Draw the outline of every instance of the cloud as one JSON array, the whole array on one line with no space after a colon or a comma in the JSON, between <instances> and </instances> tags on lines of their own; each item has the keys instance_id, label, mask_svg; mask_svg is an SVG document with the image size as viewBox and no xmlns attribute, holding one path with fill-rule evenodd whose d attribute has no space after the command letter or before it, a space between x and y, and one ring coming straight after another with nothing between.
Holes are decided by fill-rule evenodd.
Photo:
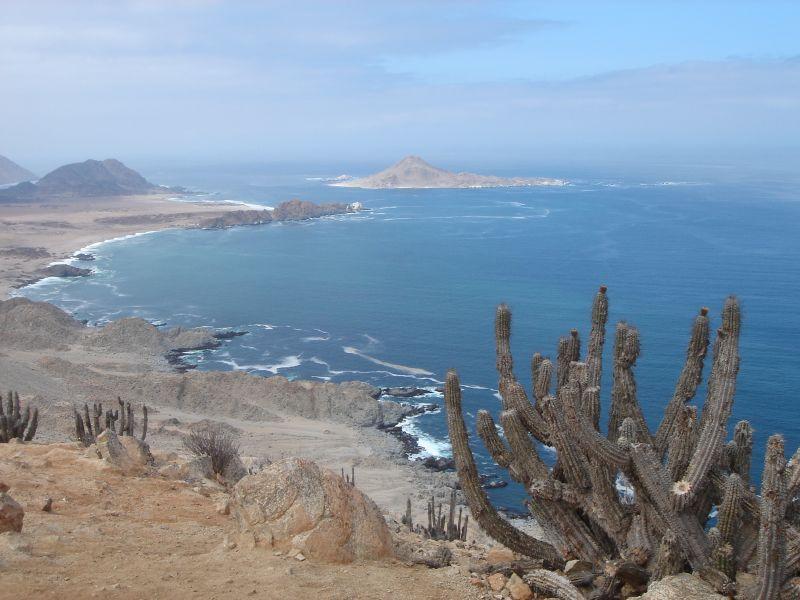
<instances>
[{"instance_id":1,"label":"cloud","mask_svg":"<svg viewBox=\"0 0 800 600\"><path fill-rule=\"evenodd\" d=\"M112 155L296 158L394 156L413 150L422 153L521 156L557 149L608 145L791 144L799 136L800 58L693 61L601 73L588 77L553 80L511 79L504 75L479 81L448 80L447 84L393 68L406 57L422 57L511 44L519 36L533 36L567 27L560 22L517 17L504 11L500 2L409 2L396 5L361 2L240 2L234 12L227 3L208 1L150 2L140 0L123 3L3 3L0 30L0 81L8 82L0 97L0 113L3 117L3 152L21 158L46 151L67 159Z\"/></svg>"}]
</instances>

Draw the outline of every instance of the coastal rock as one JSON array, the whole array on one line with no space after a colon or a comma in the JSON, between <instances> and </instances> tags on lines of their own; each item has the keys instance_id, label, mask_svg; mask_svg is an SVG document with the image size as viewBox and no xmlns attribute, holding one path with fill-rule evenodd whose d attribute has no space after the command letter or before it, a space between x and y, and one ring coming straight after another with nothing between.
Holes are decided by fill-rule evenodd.
<instances>
[{"instance_id":1,"label":"coastal rock","mask_svg":"<svg viewBox=\"0 0 800 600\"><path fill-rule=\"evenodd\" d=\"M21 505L17 502L7 493L8 487L4 484L0 484L0 533L11 532L21 532L24 518L24 510Z\"/></svg>"},{"instance_id":2,"label":"coastal rock","mask_svg":"<svg viewBox=\"0 0 800 600\"><path fill-rule=\"evenodd\" d=\"M78 253L74 255L74 258L81 261L93 261L97 258L95 256L89 253Z\"/></svg>"},{"instance_id":3,"label":"coastal rock","mask_svg":"<svg viewBox=\"0 0 800 600\"><path fill-rule=\"evenodd\" d=\"M87 347L98 348L106 348L119 351L140 352L144 350L154 354L164 354L170 351L194 349L211 348L218 346L220 342L214 338L213 331L205 328L190 329L176 328L163 331L152 324L140 318L124 318L110 323L101 328L88 330L84 343Z\"/></svg>"},{"instance_id":4,"label":"coastal rock","mask_svg":"<svg viewBox=\"0 0 800 600\"><path fill-rule=\"evenodd\" d=\"M358 203L348 205L340 203L318 204L308 201L296 199L281 203L272 210L242 210L226 212L225 214L203 220L198 223L198 227L204 229L221 229L238 226L257 225L275 222L303 220L325 216L355 212L362 209Z\"/></svg>"},{"instance_id":5,"label":"coastal rock","mask_svg":"<svg viewBox=\"0 0 800 600\"><path fill-rule=\"evenodd\" d=\"M409 398L429 394L429 390L423 388L419 388L411 386L405 387L396 387L382 388L382 394L402 398Z\"/></svg>"},{"instance_id":6,"label":"coastal rock","mask_svg":"<svg viewBox=\"0 0 800 600\"><path fill-rule=\"evenodd\" d=\"M232 497L232 510L242 534L252 535L258 545L269 546L284 550L292 547L310 558L333 562L346 563L358 559L376 559L392 556L391 537L387 526L376 505L356 488L346 483L337 475L321 468L311 461L297 458L290 458L272 464L258 474L246 476L234 486Z\"/></svg>"}]
</instances>

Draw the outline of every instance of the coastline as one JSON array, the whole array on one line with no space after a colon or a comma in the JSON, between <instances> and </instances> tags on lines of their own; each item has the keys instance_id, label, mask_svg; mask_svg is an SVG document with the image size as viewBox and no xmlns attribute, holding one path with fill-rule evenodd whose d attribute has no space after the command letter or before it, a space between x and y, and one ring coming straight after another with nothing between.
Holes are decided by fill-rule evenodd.
<instances>
[{"instance_id":1,"label":"coastline","mask_svg":"<svg viewBox=\"0 0 800 600\"><path fill-rule=\"evenodd\" d=\"M237 411L209 403L196 406L177 405L144 395L142 399L153 407L153 442L181 452L179 429L167 426L175 418L185 423L206 419L221 420L242 429L247 439L242 448L253 457L273 458L292 455L307 456L337 471L341 466L356 465L361 486L389 516L396 517L404 512L406 499L411 498L416 512L423 516L425 497L446 495L455 481L454 473L442 473L427 468L419 461L409 460L401 441L375 426L348 424L322 416L298 416L268 405L253 414L251 409ZM0 234L0 296L12 297L21 279L48 265L75 262L76 254L89 253L104 244L170 229L198 227L199 221L242 210L242 204L176 201L165 195L102 199L72 204L0 205L0 222L7 225ZM176 372L163 353L113 345L100 352L83 344L66 344L48 331L42 337L51 338L42 348L15 347L13 341L0 340L0 379L29 399L33 397L42 410L42 431L51 430L50 441L68 440L64 423L74 403L92 402L100 398L112 398L133 386L140 391L167 377L200 380L208 378L260 380L264 377L219 371L190 373ZM402 430L406 413L395 410L396 420L386 422L389 427ZM346 389L349 384L318 384L300 381L301 386L329 385L336 389ZM127 381L120 390L119 383L111 384L115 376ZM110 323L120 327L127 319Z\"/></svg>"},{"instance_id":2,"label":"coastline","mask_svg":"<svg viewBox=\"0 0 800 600\"><path fill-rule=\"evenodd\" d=\"M0 297L7 298L19 284L31 279L39 270L55 263L66 264L77 254L102 244L131 236L138 236L167 229L196 227L202 219L217 217L241 209L241 205L203 201L173 200L175 193L90 199L56 203L0 203L0 269Z\"/></svg>"}]
</instances>

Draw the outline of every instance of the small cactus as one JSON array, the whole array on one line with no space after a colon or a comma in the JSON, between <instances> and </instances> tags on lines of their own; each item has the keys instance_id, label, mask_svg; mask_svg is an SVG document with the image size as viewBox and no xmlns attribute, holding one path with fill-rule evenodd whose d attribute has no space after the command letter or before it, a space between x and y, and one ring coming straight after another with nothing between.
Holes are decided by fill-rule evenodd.
<instances>
[{"instance_id":1,"label":"small cactus","mask_svg":"<svg viewBox=\"0 0 800 600\"><path fill-rule=\"evenodd\" d=\"M4 409L2 394L0 394L0 443L6 443L13 439L18 439L22 441L31 441L35 436L38 426L38 408L27 405L22 410L19 394L15 392L9 391L6 398Z\"/></svg>"},{"instance_id":2,"label":"small cactus","mask_svg":"<svg viewBox=\"0 0 800 600\"><path fill-rule=\"evenodd\" d=\"M80 442L83 446L88 447L94 443L102 431L109 429L121 436L126 435L134 437L134 423L133 408L130 402L125 403L118 398L119 409L113 411L109 410L104 411L102 403L93 403L91 411L87 403L84 403L82 414L77 408L73 408L75 439ZM148 409L146 405L142 405L143 419L141 441L144 441L147 434L148 420ZM119 421L118 432L115 426Z\"/></svg>"}]
</instances>

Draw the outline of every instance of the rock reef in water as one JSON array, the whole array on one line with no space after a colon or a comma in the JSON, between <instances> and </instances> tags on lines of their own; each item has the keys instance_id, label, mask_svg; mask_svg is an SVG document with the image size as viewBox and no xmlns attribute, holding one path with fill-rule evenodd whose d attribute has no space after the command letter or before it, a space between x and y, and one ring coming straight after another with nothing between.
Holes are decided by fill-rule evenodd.
<instances>
[{"instance_id":1,"label":"rock reef in water","mask_svg":"<svg viewBox=\"0 0 800 600\"><path fill-rule=\"evenodd\" d=\"M198 226L204 229L221 229L238 226L249 225L259 225L273 222L296 221L334 215L358 212L362 208L359 203L346 204L342 203L316 204L312 202L295 199L280 204L272 210L244 210L228 212L222 215L201 221Z\"/></svg>"}]
</instances>

